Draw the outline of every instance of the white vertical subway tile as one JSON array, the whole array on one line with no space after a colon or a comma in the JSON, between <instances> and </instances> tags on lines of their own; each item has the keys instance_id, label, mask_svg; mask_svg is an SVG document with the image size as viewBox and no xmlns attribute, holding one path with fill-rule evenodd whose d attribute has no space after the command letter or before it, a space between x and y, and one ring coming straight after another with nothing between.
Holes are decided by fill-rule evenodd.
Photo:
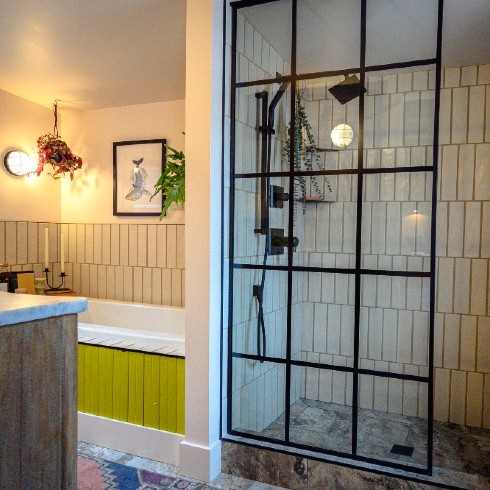
<instances>
[{"instance_id":1,"label":"white vertical subway tile","mask_svg":"<svg viewBox=\"0 0 490 490\"><path fill-rule=\"evenodd\" d=\"M389 75L384 75L382 79L382 83L383 93L387 94L388 93L395 94L397 91L397 75L395 74L391 74Z\"/></svg>"},{"instance_id":2,"label":"white vertical subway tile","mask_svg":"<svg viewBox=\"0 0 490 490\"><path fill-rule=\"evenodd\" d=\"M113 266L107 266L106 269L106 295L107 299L116 299L115 294L115 267Z\"/></svg>"},{"instance_id":3,"label":"white vertical subway tile","mask_svg":"<svg viewBox=\"0 0 490 490\"><path fill-rule=\"evenodd\" d=\"M477 315L487 315L488 287L488 259L472 259L471 284L470 307L470 314Z\"/></svg>"},{"instance_id":4,"label":"white vertical subway tile","mask_svg":"<svg viewBox=\"0 0 490 490\"><path fill-rule=\"evenodd\" d=\"M372 206L371 239L372 253L377 254L384 254L385 252L386 221L386 203L374 202Z\"/></svg>"},{"instance_id":5,"label":"white vertical subway tile","mask_svg":"<svg viewBox=\"0 0 490 490\"><path fill-rule=\"evenodd\" d=\"M427 90L428 86L428 71L426 70L421 70L423 71L418 71L413 73L413 90L416 91L422 91Z\"/></svg>"},{"instance_id":6,"label":"white vertical subway tile","mask_svg":"<svg viewBox=\"0 0 490 490\"><path fill-rule=\"evenodd\" d=\"M89 296L92 298L97 298L98 290L98 271L97 266L96 264L92 264L90 265L89 266Z\"/></svg>"},{"instance_id":7,"label":"white vertical subway tile","mask_svg":"<svg viewBox=\"0 0 490 490\"><path fill-rule=\"evenodd\" d=\"M461 316L461 334L460 357L460 369L464 371L474 371L476 366L477 338L477 317L464 315L465 316Z\"/></svg>"},{"instance_id":8,"label":"white vertical subway tile","mask_svg":"<svg viewBox=\"0 0 490 490\"><path fill-rule=\"evenodd\" d=\"M444 314L440 313L435 313L434 324L434 367L443 367L443 359L444 337Z\"/></svg>"},{"instance_id":9,"label":"white vertical subway tile","mask_svg":"<svg viewBox=\"0 0 490 490\"><path fill-rule=\"evenodd\" d=\"M403 414L407 416L417 416L418 406L418 383L414 381L409 381L405 380L403 383ZM417 374L417 370L416 366L407 365L405 368L405 374Z\"/></svg>"},{"instance_id":10,"label":"white vertical subway tile","mask_svg":"<svg viewBox=\"0 0 490 490\"><path fill-rule=\"evenodd\" d=\"M158 251L156 259L157 259L157 267L163 268L167 268L167 256L166 252L167 248L167 226L163 225L157 226L157 249Z\"/></svg>"},{"instance_id":11,"label":"white vertical subway tile","mask_svg":"<svg viewBox=\"0 0 490 490\"><path fill-rule=\"evenodd\" d=\"M449 212L448 243L448 248L447 255L451 257L463 257L464 233L464 224L465 208L463 202L451 202L449 205Z\"/></svg>"},{"instance_id":12,"label":"white vertical subway tile","mask_svg":"<svg viewBox=\"0 0 490 490\"><path fill-rule=\"evenodd\" d=\"M403 94L393 94L390 99L389 142L389 146L394 147L403 146L404 136L404 128L403 124L404 120L404 116L405 98Z\"/></svg>"},{"instance_id":13,"label":"white vertical subway tile","mask_svg":"<svg viewBox=\"0 0 490 490\"><path fill-rule=\"evenodd\" d=\"M490 373L490 348L489 350L490 342L490 317L479 316L478 321L477 346L477 371L483 373Z\"/></svg>"},{"instance_id":14,"label":"white vertical subway tile","mask_svg":"<svg viewBox=\"0 0 490 490\"><path fill-rule=\"evenodd\" d=\"M176 246L177 248L176 267L180 269L185 269L185 225L177 225Z\"/></svg>"},{"instance_id":15,"label":"white vertical subway tile","mask_svg":"<svg viewBox=\"0 0 490 490\"><path fill-rule=\"evenodd\" d=\"M478 68L478 84L481 85L486 84L490 84L490 64L487 64L483 65L479 65Z\"/></svg>"},{"instance_id":16,"label":"white vertical subway tile","mask_svg":"<svg viewBox=\"0 0 490 490\"><path fill-rule=\"evenodd\" d=\"M138 266L143 267L147 267L147 225L138 225L137 230L138 239L137 237L138 245L137 262Z\"/></svg>"},{"instance_id":17,"label":"white vertical subway tile","mask_svg":"<svg viewBox=\"0 0 490 490\"><path fill-rule=\"evenodd\" d=\"M490 144L487 143L483 144L476 145L475 184L475 200L483 200L487 201L490 200Z\"/></svg>"},{"instance_id":18,"label":"white vertical subway tile","mask_svg":"<svg viewBox=\"0 0 490 490\"><path fill-rule=\"evenodd\" d=\"M466 372L451 370L450 401L449 421L461 425L465 423L465 418L466 386Z\"/></svg>"},{"instance_id":19,"label":"white vertical subway tile","mask_svg":"<svg viewBox=\"0 0 490 490\"><path fill-rule=\"evenodd\" d=\"M162 301L162 277L161 270L156 268L151 268L151 303L156 305L160 305Z\"/></svg>"},{"instance_id":20,"label":"white vertical subway tile","mask_svg":"<svg viewBox=\"0 0 490 490\"><path fill-rule=\"evenodd\" d=\"M455 313L468 314L470 306L470 287L471 265L471 259L455 258L455 265L454 288L454 301L453 310Z\"/></svg>"},{"instance_id":21,"label":"white vertical subway tile","mask_svg":"<svg viewBox=\"0 0 490 490\"><path fill-rule=\"evenodd\" d=\"M459 369L460 333L460 327L461 319L460 315L450 314L445 314L444 335L444 342L443 365L445 368L452 369Z\"/></svg>"},{"instance_id":22,"label":"white vertical subway tile","mask_svg":"<svg viewBox=\"0 0 490 490\"><path fill-rule=\"evenodd\" d=\"M133 267L133 301L137 303L143 303L143 269L140 267Z\"/></svg>"},{"instance_id":23,"label":"white vertical subway tile","mask_svg":"<svg viewBox=\"0 0 490 490\"><path fill-rule=\"evenodd\" d=\"M390 95L375 95L375 109L374 113L375 115L374 146L378 148L388 147L389 117L389 105Z\"/></svg>"},{"instance_id":24,"label":"white vertical subway tile","mask_svg":"<svg viewBox=\"0 0 490 490\"><path fill-rule=\"evenodd\" d=\"M486 104L485 125L485 132L484 141L486 142L490 142L490 85L486 85Z\"/></svg>"},{"instance_id":25,"label":"white vertical subway tile","mask_svg":"<svg viewBox=\"0 0 490 490\"><path fill-rule=\"evenodd\" d=\"M341 328L340 351L341 354L346 356L353 357L354 320L354 307L349 305L343 305L341 308Z\"/></svg>"},{"instance_id":26,"label":"white vertical subway tile","mask_svg":"<svg viewBox=\"0 0 490 490\"><path fill-rule=\"evenodd\" d=\"M481 219L481 203L477 202L467 202L465 208L464 233L464 257L479 257L480 253L480 241Z\"/></svg>"},{"instance_id":27,"label":"white vertical subway tile","mask_svg":"<svg viewBox=\"0 0 490 490\"><path fill-rule=\"evenodd\" d=\"M90 297L90 269L91 265L87 264L82 264L80 269L81 287L79 292L80 292L82 296Z\"/></svg>"},{"instance_id":28,"label":"white vertical subway tile","mask_svg":"<svg viewBox=\"0 0 490 490\"><path fill-rule=\"evenodd\" d=\"M398 315L398 325L397 358L398 363L404 363L408 364L411 363L412 355L412 311L399 310Z\"/></svg>"},{"instance_id":29,"label":"white vertical subway tile","mask_svg":"<svg viewBox=\"0 0 490 490\"><path fill-rule=\"evenodd\" d=\"M478 66L466 66L461 68L461 86L477 85Z\"/></svg>"},{"instance_id":30,"label":"white vertical subway tile","mask_svg":"<svg viewBox=\"0 0 490 490\"><path fill-rule=\"evenodd\" d=\"M407 92L412 91L412 73L399 73L398 76L398 92Z\"/></svg>"},{"instance_id":31,"label":"white vertical subway tile","mask_svg":"<svg viewBox=\"0 0 490 490\"><path fill-rule=\"evenodd\" d=\"M107 295L107 285L106 266L104 265L98 265L97 268L97 296L95 297L102 299L106 299Z\"/></svg>"},{"instance_id":32,"label":"white vertical subway tile","mask_svg":"<svg viewBox=\"0 0 490 490\"><path fill-rule=\"evenodd\" d=\"M450 370L435 368L435 387L434 392L438 394L434 398L434 419L440 421L445 422L449 421L449 405L450 383Z\"/></svg>"},{"instance_id":33,"label":"white vertical subway tile","mask_svg":"<svg viewBox=\"0 0 490 490\"><path fill-rule=\"evenodd\" d=\"M442 89L440 93L440 103L439 126L439 144L446 145L451 143L451 122L452 100L452 93L451 89Z\"/></svg>"},{"instance_id":34,"label":"white vertical subway tile","mask_svg":"<svg viewBox=\"0 0 490 490\"><path fill-rule=\"evenodd\" d=\"M453 286L454 264L454 260L449 258L440 258L438 262L437 299L437 311L451 313L453 310Z\"/></svg>"},{"instance_id":35,"label":"white vertical subway tile","mask_svg":"<svg viewBox=\"0 0 490 490\"><path fill-rule=\"evenodd\" d=\"M81 263L86 263L85 240L85 224L76 224L76 262Z\"/></svg>"},{"instance_id":36,"label":"white vertical subway tile","mask_svg":"<svg viewBox=\"0 0 490 490\"><path fill-rule=\"evenodd\" d=\"M368 341L368 357L371 359L381 359L382 355L382 348L383 316L383 310L380 308L369 308L369 318Z\"/></svg>"},{"instance_id":37,"label":"white vertical subway tile","mask_svg":"<svg viewBox=\"0 0 490 490\"><path fill-rule=\"evenodd\" d=\"M483 207L482 218L482 227L481 250L481 258L490 258L490 202L481 203Z\"/></svg>"},{"instance_id":38,"label":"white vertical subway tile","mask_svg":"<svg viewBox=\"0 0 490 490\"><path fill-rule=\"evenodd\" d=\"M384 309L383 312L382 344L382 360L396 362L397 356L397 310L391 309Z\"/></svg>"},{"instance_id":39,"label":"white vertical subway tile","mask_svg":"<svg viewBox=\"0 0 490 490\"><path fill-rule=\"evenodd\" d=\"M436 257L444 257L447 255L448 237L447 239L448 231L448 206L449 206L447 202L439 202L437 206L437 217L436 221L437 227L436 234L437 238L436 243Z\"/></svg>"},{"instance_id":40,"label":"white vertical subway tile","mask_svg":"<svg viewBox=\"0 0 490 490\"><path fill-rule=\"evenodd\" d=\"M86 224L85 229L85 259L88 264L95 262L94 261L94 224Z\"/></svg>"},{"instance_id":41,"label":"white vertical subway tile","mask_svg":"<svg viewBox=\"0 0 490 490\"><path fill-rule=\"evenodd\" d=\"M457 197L457 176L458 154L458 147L454 145L449 146L444 146L442 153L442 165L441 188L440 199L444 201L454 201Z\"/></svg>"},{"instance_id":42,"label":"white vertical subway tile","mask_svg":"<svg viewBox=\"0 0 490 490\"><path fill-rule=\"evenodd\" d=\"M115 269L114 273L115 291L115 299L119 301L125 300L124 299L124 267L122 266L116 266Z\"/></svg>"},{"instance_id":43,"label":"white vertical subway tile","mask_svg":"<svg viewBox=\"0 0 490 490\"><path fill-rule=\"evenodd\" d=\"M68 268L68 265L72 265L72 269L71 273L72 279L71 288L77 293L81 295L81 264L67 264Z\"/></svg>"},{"instance_id":44,"label":"white vertical subway tile","mask_svg":"<svg viewBox=\"0 0 490 490\"><path fill-rule=\"evenodd\" d=\"M416 92L408 92L405 96L404 124L405 128L405 146L417 146L419 143L420 111L420 93Z\"/></svg>"},{"instance_id":45,"label":"white vertical subway tile","mask_svg":"<svg viewBox=\"0 0 490 490\"><path fill-rule=\"evenodd\" d=\"M71 222L68 226L68 236L64 232L64 238L65 242L68 241L68 251L67 260L69 262L77 262L77 224L71 224Z\"/></svg>"},{"instance_id":46,"label":"white vertical subway tile","mask_svg":"<svg viewBox=\"0 0 490 490\"><path fill-rule=\"evenodd\" d=\"M430 145L433 143L434 127L435 94L434 90L423 90L420 95L420 136L419 145Z\"/></svg>"},{"instance_id":47,"label":"white vertical subway tile","mask_svg":"<svg viewBox=\"0 0 490 490\"><path fill-rule=\"evenodd\" d=\"M181 289L182 293L181 304L182 307L185 307L185 296L186 298L185 291L185 270L181 270ZM225 305L226 307L226 304Z\"/></svg>"},{"instance_id":48,"label":"white vertical subway tile","mask_svg":"<svg viewBox=\"0 0 490 490\"><path fill-rule=\"evenodd\" d=\"M483 404L484 388L484 375L479 373L473 373L469 372L467 376L467 385L466 416L466 425L474 427L481 427L482 425Z\"/></svg>"},{"instance_id":49,"label":"white vertical subway tile","mask_svg":"<svg viewBox=\"0 0 490 490\"><path fill-rule=\"evenodd\" d=\"M388 202L387 205L387 224L389 232L386 237L386 254L396 255L400 254L401 246L401 207L399 202Z\"/></svg>"},{"instance_id":50,"label":"white vertical subway tile","mask_svg":"<svg viewBox=\"0 0 490 490\"><path fill-rule=\"evenodd\" d=\"M340 305L328 305L327 328L327 348L326 352L330 354L339 354L340 352Z\"/></svg>"},{"instance_id":51,"label":"white vertical subway tile","mask_svg":"<svg viewBox=\"0 0 490 490\"><path fill-rule=\"evenodd\" d=\"M29 222L28 225L28 262L33 263L38 263L38 224L33 222ZM3 242L3 235L4 237L2 226L3 228L4 222L0 226L0 242ZM0 261L3 261L3 254L0 250ZM0 248L2 248L1 244Z\"/></svg>"},{"instance_id":52,"label":"white vertical subway tile","mask_svg":"<svg viewBox=\"0 0 490 490\"><path fill-rule=\"evenodd\" d=\"M394 200L395 189L394 180L394 174L388 173L380 174L380 200L383 201L390 201L390 202Z\"/></svg>"},{"instance_id":53,"label":"white vertical subway tile","mask_svg":"<svg viewBox=\"0 0 490 490\"><path fill-rule=\"evenodd\" d=\"M427 366L428 364L429 324L429 317L428 313L414 311L413 334L413 342L412 363L418 366Z\"/></svg>"},{"instance_id":54,"label":"white vertical subway tile","mask_svg":"<svg viewBox=\"0 0 490 490\"><path fill-rule=\"evenodd\" d=\"M128 265L132 266L136 266L138 263L138 225L129 225L128 234Z\"/></svg>"},{"instance_id":55,"label":"white vertical subway tile","mask_svg":"<svg viewBox=\"0 0 490 490\"><path fill-rule=\"evenodd\" d=\"M474 86L469 88L469 95L468 138L468 143L480 143L484 141L484 130L485 108L485 103L486 93L485 86Z\"/></svg>"},{"instance_id":56,"label":"white vertical subway tile","mask_svg":"<svg viewBox=\"0 0 490 490\"><path fill-rule=\"evenodd\" d=\"M166 239L167 251L167 257L166 259L168 268L175 268L177 264L177 234L176 225L167 225L167 235Z\"/></svg>"},{"instance_id":57,"label":"white vertical subway tile","mask_svg":"<svg viewBox=\"0 0 490 490\"><path fill-rule=\"evenodd\" d=\"M27 222L17 222L17 242L16 246L17 250L17 264L21 265L27 263L28 249L28 241Z\"/></svg>"},{"instance_id":58,"label":"white vertical subway tile","mask_svg":"<svg viewBox=\"0 0 490 490\"><path fill-rule=\"evenodd\" d=\"M123 300L129 302L133 302L133 268L124 266L123 271L123 283L124 287L123 292Z\"/></svg>"},{"instance_id":59,"label":"white vertical subway tile","mask_svg":"<svg viewBox=\"0 0 490 490\"><path fill-rule=\"evenodd\" d=\"M152 276L152 268L143 268L143 276L142 283L143 297L142 299L143 303L150 304L152 303L152 283L153 285Z\"/></svg>"},{"instance_id":60,"label":"white vertical subway tile","mask_svg":"<svg viewBox=\"0 0 490 490\"><path fill-rule=\"evenodd\" d=\"M364 128L364 148L374 148L374 97L365 97Z\"/></svg>"},{"instance_id":61,"label":"white vertical subway tile","mask_svg":"<svg viewBox=\"0 0 490 490\"><path fill-rule=\"evenodd\" d=\"M120 224L110 224L110 261L111 265L115 266L120 264Z\"/></svg>"},{"instance_id":62,"label":"white vertical subway tile","mask_svg":"<svg viewBox=\"0 0 490 490\"><path fill-rule=\"evenodd\" d=\"M102 263L102 225L98 224L94 224L93 229L93 261L96 265Z\"/></svg>"},{"instance_id":63,"label":"white vertical subway tile","mask_svg":"<svg viewBox=\"0 0 490 490\"><path fill-rule=\"evenodd\" d=\"M5 261L5 254L6 240L5 223L4 221L0 221L0 261ZM39 228L40 225L36 224L36 228ZM39 253L41 253L40 251L39 249Z\"/></svg>"},{"instance_id":64,"label":"white vertical subway tile","mask_svg":"<svg viewBox=\"0 0 490 490\"><path fill-rule=\"evenodd\" d=\"M468 90L467 86L462 88L453 88L452 109L451 140L452 144L467 143L468 121L467 115L468 113Z\"/></svg>"},{"instance_id":65,"label":"white vertical subway tile","mask_svg":"<svg viewBox=\"0 0 490 490\"><path fill-rule=\"evenodd\" d=\"M182 302L182 283L181 270L177 269L172 269L171 279L172 281L171 285L172 291L171 290L172 302L172 306L181 306Z\"/></svg>"},{"instance_id":66,"label":"white vertical subway tile","mask_svg":"<svg viewBox=\"0 0 490 490\"><path fill-rule=\"evenodd\" d=\"M459 201L468 201L473 199L474 191L475 160L475 145L470 144L466 145L460 145L459 149L458 172L458 182L457 197Z\"/></svg>"},{"instance_id":67,"label":"white vertical subway tile","mask_svg":"<svg viewBox=\"0 0 490 490\"><path fill-rule=\"evenodd\" d=\"M6 262L10 265L17 264L17 230L16 222L5 222L5 232L6 250L5 254L6 258Z\"/></svg>"},{"instance_id":68,"label":"white vertical subway tile","mask_svg":"<svg viewBox=\"0 0 490 490\"><path fill-rule=\"evenodd\" d=\"M103 224L102 227L102 264L107 265L111 264L111 224Z\"/></svg>"},{"instance_id":69,"label":"white vertical subway tile","mask_svg":"<svg viewBox=\"0 0 490 490\"><path fill-rule=\"evenodd\" d=\"M327 332L331 329L333 330L338 327L334 324L330 325L330 321L327 322L328 305L316 302L313 309L314 310L313 325L303 327L304 333L304 338L306 342L303 346L303 350L311 350L316 352L325 353L327 352ZM309 304L312 308L314 306L310 303Z\"/></svg>"},{"instance_id":70,"label":"white vertical subway tile","mask_svg":"<svg viewBox=\"0 0 490 490\"><path fill-rule=\"evenodd\" d=\"M459 67L454 67L456 68L446 68L443 73L444 79L444 87L460 87L461 72Z\"/></svg>"}]
</instances>

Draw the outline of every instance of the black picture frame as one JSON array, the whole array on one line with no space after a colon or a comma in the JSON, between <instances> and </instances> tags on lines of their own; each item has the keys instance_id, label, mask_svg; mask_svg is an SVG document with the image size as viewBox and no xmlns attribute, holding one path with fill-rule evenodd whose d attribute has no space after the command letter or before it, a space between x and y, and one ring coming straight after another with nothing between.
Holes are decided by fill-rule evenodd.
<instances>
[{"instance_id":1,"label":"black picture frame","mask_svg":"<svg viewBox=\"0 0 490 490\"><path fill-rule=\"evenodd\" d=\"M147 140L123 141L113 142L113 216L160 216L162 211L165 197L160 193L150 200L154 192L154 185L165 169L166 159L166 139L151 139Z\"/></svg>"}]
</instances>

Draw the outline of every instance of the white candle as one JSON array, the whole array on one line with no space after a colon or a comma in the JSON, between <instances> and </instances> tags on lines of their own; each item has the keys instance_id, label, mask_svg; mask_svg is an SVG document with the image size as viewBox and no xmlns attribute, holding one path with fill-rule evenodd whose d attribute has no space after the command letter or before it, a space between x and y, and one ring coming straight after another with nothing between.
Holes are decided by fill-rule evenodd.
<instances>
[{"instance_id":1,"label":"white candle","mask_svg":"<svg viewBox=\"0 0 490 490\"><path fill-rule=\"evenodd\" d=\"M64 244L64 235L65 234L61 233L61 273L65 273L65 269Z\"/></svg>"},{"instance_id":2,"label":"white candle","mask_svg":"<svg viewBox=\"0 0 490 490\"><path fill-rule=\"evenodd\" d=\"M44 263L45 269L48 269L49 267L49 247L48 232L48 228L46 225L45 230L45 258Z\"/></svg>"}]
</instances>

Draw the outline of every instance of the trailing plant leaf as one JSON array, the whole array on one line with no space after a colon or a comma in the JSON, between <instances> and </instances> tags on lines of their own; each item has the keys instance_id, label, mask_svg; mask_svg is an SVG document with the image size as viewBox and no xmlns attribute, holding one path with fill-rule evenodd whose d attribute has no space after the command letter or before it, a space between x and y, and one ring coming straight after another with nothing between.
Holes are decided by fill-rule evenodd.
<instances>
[{"instance_id":1,"label":"trailing plant leaf","mask_svg":"<svg viewBox=\"0 0 490 490\"><path fill-rule=\"evenodd\" d=\"M172 203L183 204L185 201L185 157L184 153L169 146L165 145L167 149L170 153L167 156L166 166L164 171L154 186L155 191L151 199L162 191L164 202L162 212L159 219L162 220Z\"/></svg>"},{"instance_id":2,"label":"trailing plant leaf","mask_svg":"<svg viewBox=\"0 0 490 490\"><path fill-rule=\"evenodd\" d=\"M303 104L299 86L296 86L296 93L295 114L294 141L294 171L304 171L323 170L322 157L316 150L316 143L312 132L312 128ZM307 190L307 182L305 176L294 176L294 201L303 201L303 215L305 212L305 202ZM285 166L289 165L290 157L291 134L294 132L290 121L286 131L286 139L283 146L282 153L282 161ZM321 178L320 183L317 176L310 177L313 189L320 200L324 200L323 185L323 180L330 192L332 191L330 183L326 177ZM294 211L293 215L296 219L296 204L294 204Z\"/></svg>"}]
</instances>

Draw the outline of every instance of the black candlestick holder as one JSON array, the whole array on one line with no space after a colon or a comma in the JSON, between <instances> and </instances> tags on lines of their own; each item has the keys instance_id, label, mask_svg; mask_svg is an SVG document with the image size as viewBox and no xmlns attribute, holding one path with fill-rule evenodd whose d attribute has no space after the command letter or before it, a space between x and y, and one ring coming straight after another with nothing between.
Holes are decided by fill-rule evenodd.
<instances>
[{"instance_id":1,"label":"black candlestick holder","mask_svg":"<svg viewBox=\"0 0 490 490\"><path fill-rule=\"evenodd\" d=\"M64 272L60 273L61 283L56 287L51 285L49 281L49 278L48 273L50 272L49 268L45 268L44 270L46 278L46 283L48 287L49 288L44 291L47 292L60 292L69 291L70 289L64 287L65 277L68 277L67 276Z\"/></svg>"}]
</instances>

